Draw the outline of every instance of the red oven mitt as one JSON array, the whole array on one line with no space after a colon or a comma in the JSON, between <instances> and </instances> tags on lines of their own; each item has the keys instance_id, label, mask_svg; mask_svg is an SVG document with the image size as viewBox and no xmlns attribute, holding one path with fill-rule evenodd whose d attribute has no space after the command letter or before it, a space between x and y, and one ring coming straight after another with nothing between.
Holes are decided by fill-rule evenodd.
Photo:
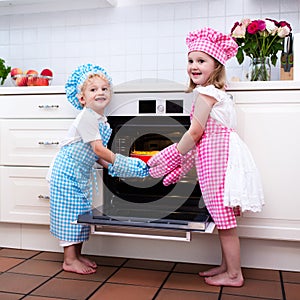
<instances>
[{"instance_id":1,"label":"red oven mitt","mask_svg":"<svg viewBox=\"0 0 300 300\"><path fill-rule=\"evenodd\" d=\"M108 174L112 176L113 177L141 177L141 178L145 177L149 175L149 169L146 163L140 159L136 158L128 157L120 154L116 154L116 158L115 159L114 164L109 164L108 167Z\"/></svg>"},{"instance_id":2,"label":"red oven mitt","mask_svg":"<svg viewBox=\"0 0 300 300\"><path fill-rule=\"evenodd\" d=\"M197 150L193 149L184 155L184 156L182 164L169 173L163 180L163 185L167 186L171 184L174 184L181 180L191 169L195 164L195 157L196 151ZM151 175L151 171L150 169L150 173Z\"/></svg>"},{"instance_id":3,"label":"red oven mitt","mask_svg":"<svg viewBox=\"0 0 300 300\"><path fill-rule=\"evenodd\" d=\"M150 168L149 170L149 174L154 178L158 178L163 176L169 173L181 165L182 165L183 160L183 156L177 149L177 143L175 143L171 145L162 150L151 158L150 159L147 163Z\"/></svg>"}]
</instances>

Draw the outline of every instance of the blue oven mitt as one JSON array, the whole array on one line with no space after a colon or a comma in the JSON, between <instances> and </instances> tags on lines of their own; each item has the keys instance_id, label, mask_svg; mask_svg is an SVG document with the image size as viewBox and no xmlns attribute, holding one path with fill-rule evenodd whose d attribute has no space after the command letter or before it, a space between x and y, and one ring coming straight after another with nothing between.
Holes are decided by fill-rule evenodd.
<instances>
[{"instance_id":1,"label":"blue oven mitt","mask_svg":"<svg viewBox=\"0 0 300 300\"><path fill-rule=\"evenodd\" d=\"M145 177L149 175L149 169L146 163L141 160L137 158L135 158L124 156L120 154L116 154L116 158L115 159L114 164L109 164L108 167L108 174L112 176L113 177L141 177L141 178Z\"/></svg>"}]
</instances>

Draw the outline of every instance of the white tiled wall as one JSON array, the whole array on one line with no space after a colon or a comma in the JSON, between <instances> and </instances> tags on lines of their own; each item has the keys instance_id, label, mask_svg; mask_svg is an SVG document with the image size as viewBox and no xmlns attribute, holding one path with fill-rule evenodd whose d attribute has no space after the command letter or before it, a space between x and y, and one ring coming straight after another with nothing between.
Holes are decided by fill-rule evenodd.
<instances>
[{"instance_id":1,"label":"white tiled wall","mask_svg":"<svg viewBox=\"0 0 300 300\"><path fill-rule=\"evenodd\" d=\"M15 13L11 15L0 15L0 57L13 67L19 67L24 70L50 68L54 71L54 85L63 85L71 70L79 64L90 62L102 65L107 69L113 78L114 83L118 84L130 80L149 77L154 78L162 78L186 83L186 54L185 37L188 32L205 26L211 26L218 30L229 33L234 22L240 20L244 17L255 18L273 18L277 20L285 20L292 24L293 32L300 32L300 0L199 0L141 6L126 6L51 12L29 13ZM243 80L245 72L248 67L248 60L243 67L237 64L235 57L227 63L227 77L237 76ZM277 80L279 76L279 66L272 68L272 79ZM10 80L6 80L5 86L12 85Z\"/></svg>"}]
</instances>

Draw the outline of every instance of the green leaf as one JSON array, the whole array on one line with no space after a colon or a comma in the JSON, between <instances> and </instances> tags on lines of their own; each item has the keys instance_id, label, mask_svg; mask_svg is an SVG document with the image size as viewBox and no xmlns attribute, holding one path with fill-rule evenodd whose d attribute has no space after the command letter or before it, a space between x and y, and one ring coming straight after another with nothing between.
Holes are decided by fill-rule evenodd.
<instances>
[{"instance_id":1,"label":"green leaf","mask_svg":"<svg viewBox=\"0 0 300 300\"><path fill-rule=\"evenodd\" d=\"M11 67L9 66L6 67L5 65L5 61L2 59L0 59L0 85L3 85L5 80L10 72L11 71Z\"/></svg>"}]
</instances>

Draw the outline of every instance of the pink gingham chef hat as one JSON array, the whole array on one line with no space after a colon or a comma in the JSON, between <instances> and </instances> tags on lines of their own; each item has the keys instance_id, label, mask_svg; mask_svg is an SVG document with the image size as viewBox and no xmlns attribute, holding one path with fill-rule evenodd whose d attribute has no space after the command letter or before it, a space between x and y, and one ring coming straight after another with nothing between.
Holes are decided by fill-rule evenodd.
<instances>
[{"instance_id":1,"label":"pink gingham chef hat","mask_svg":"<svg viewBox=\"0 0 300 300\"><path fill-rule=\"evenodd\" d=\"M226 35L211 28L206 27L196 31L190 32L186 38L186 42L188 49L188 53L195 51L201 51L206 53L218 60L221 64L225 65L226 61L236 55L238 47L237 43L233 39L230 35Z\"/></svg>"}]
</instances>

